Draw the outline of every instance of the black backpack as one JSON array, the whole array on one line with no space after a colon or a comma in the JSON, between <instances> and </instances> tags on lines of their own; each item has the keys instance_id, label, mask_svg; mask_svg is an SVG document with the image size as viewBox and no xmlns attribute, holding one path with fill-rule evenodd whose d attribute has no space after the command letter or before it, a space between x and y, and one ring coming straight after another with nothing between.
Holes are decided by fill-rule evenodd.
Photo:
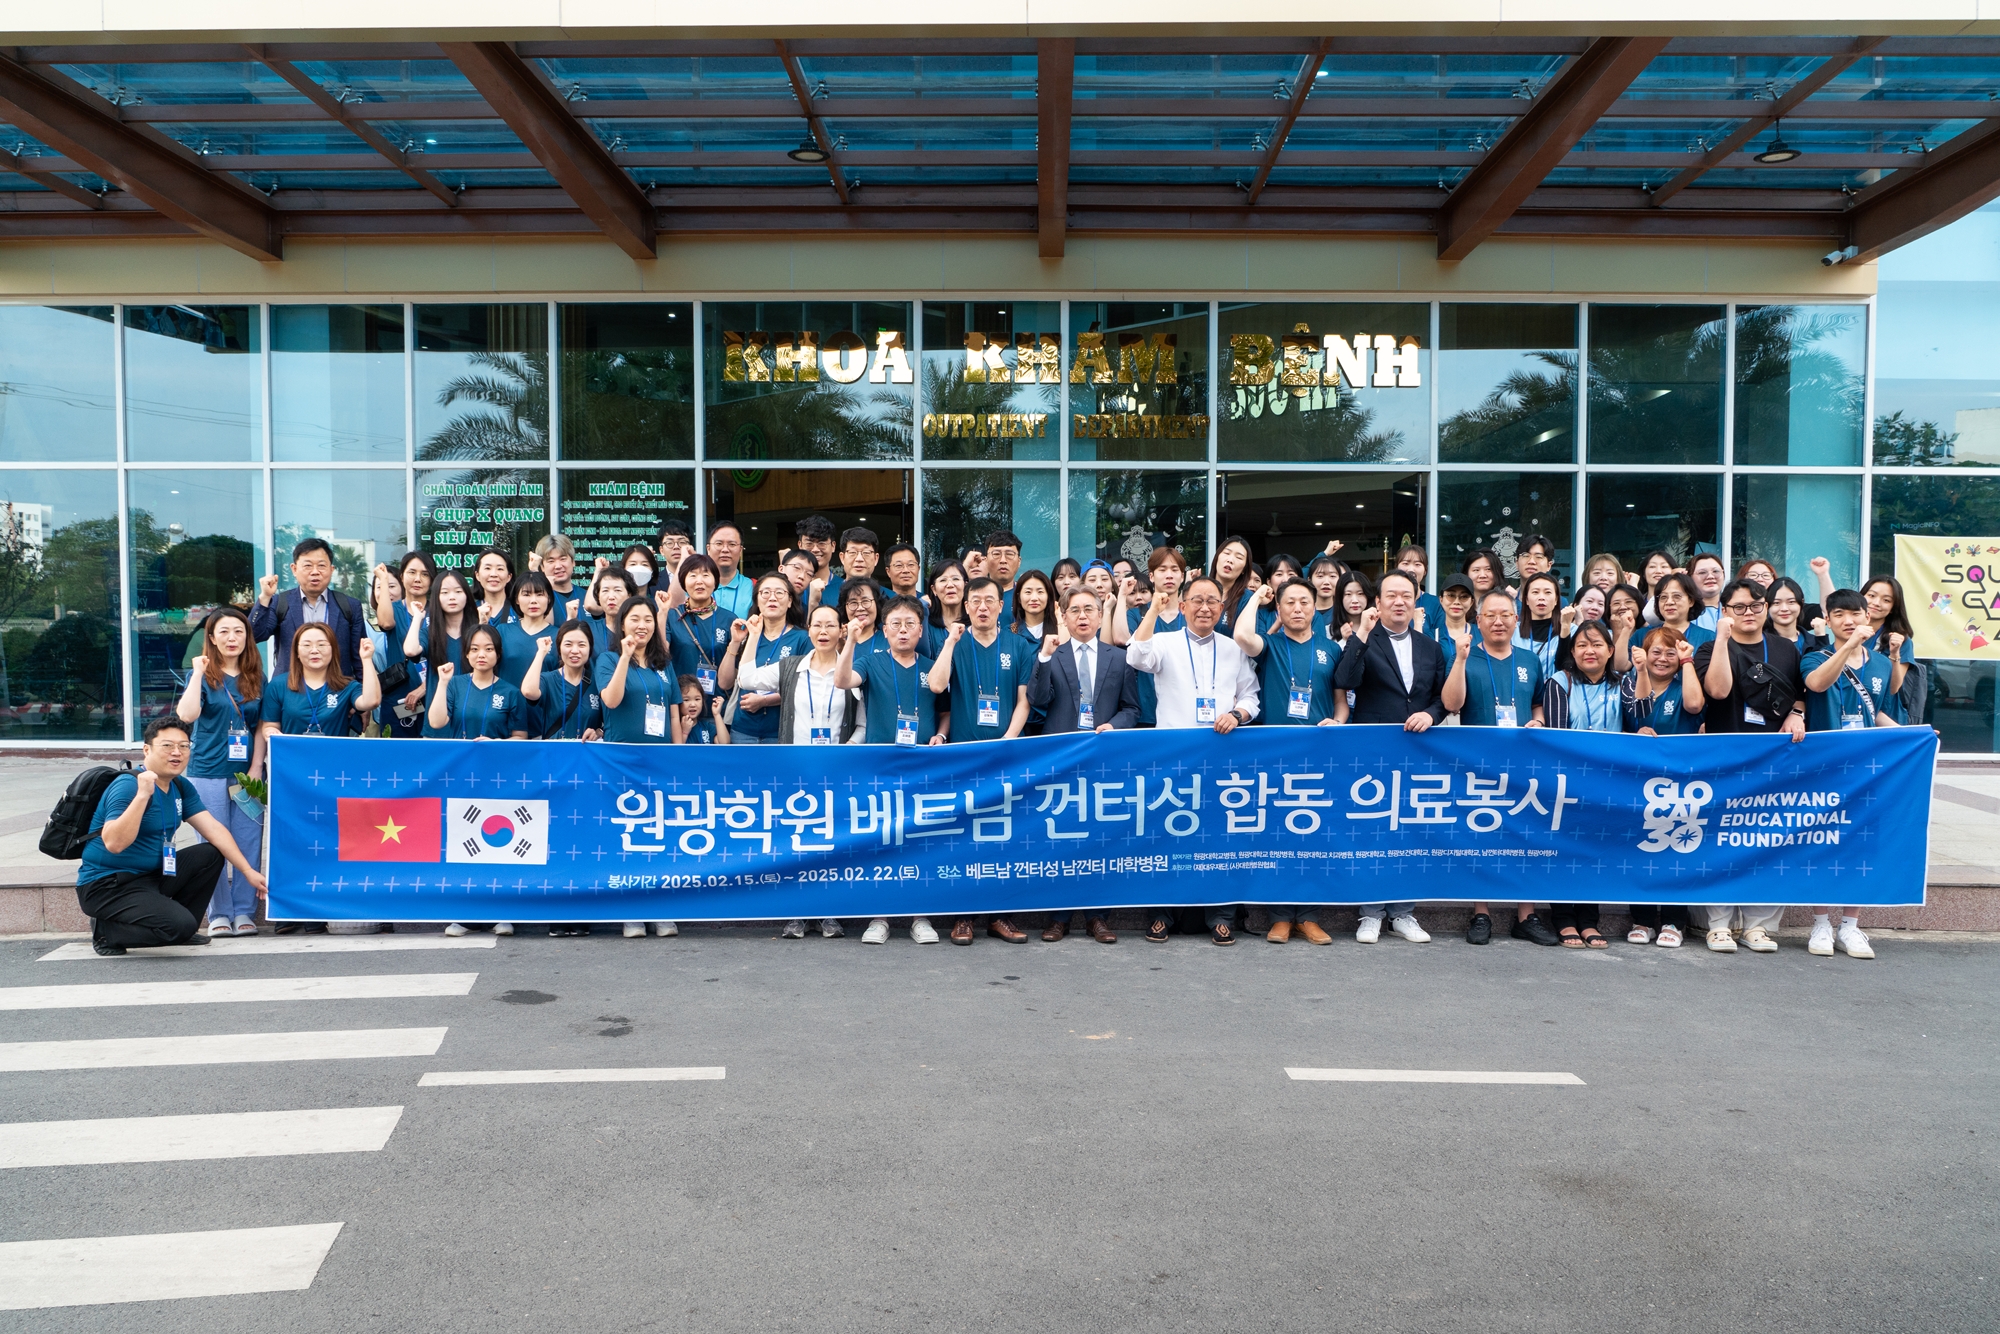
<instances>
[{"instance_id":1,"label":"black backpack","mask_svg":"<svg viewBox=\"0 0 2000 1334\"><path fill-rule=\"evenodd\" d=\"M131 763L127 761L119 768L96 765L74 778L51 812L39 842L39 850L46 856L63 860L80 860L91 837L91 829L97 808L110 785L119 777L134 772Z\"/></svg>"}]
</instances>

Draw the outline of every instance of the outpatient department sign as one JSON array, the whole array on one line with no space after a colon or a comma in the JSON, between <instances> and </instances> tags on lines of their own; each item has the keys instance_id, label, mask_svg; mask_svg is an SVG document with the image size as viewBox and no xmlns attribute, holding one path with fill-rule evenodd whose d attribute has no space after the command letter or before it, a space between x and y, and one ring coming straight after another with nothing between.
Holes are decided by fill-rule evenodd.
<instances>
[{"instance_id":1,"label":"outpatient department sign","mask_svg":"<svg viewBox=\"0 0 2000 1334\"><path fill-rule=\"evenodd\" d=\"M276 919L535 921L720 920L939 915L1242 902L1346 904L1400 899L1905 905L1923 902L1935 734L1928 727L1811 734L1802 743L1766 736L1648 738L1550 730L1249 728L1236 733L1132 731L908 749L679 747L573 743L272 738L270 913Z\"/></svg>"}]
</instances>

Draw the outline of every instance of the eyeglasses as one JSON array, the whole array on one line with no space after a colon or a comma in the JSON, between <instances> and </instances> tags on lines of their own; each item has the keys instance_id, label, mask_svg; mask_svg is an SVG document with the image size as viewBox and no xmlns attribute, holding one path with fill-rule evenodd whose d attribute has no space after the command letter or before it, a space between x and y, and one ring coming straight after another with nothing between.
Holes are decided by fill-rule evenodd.
<instances>
[{"instance_id":1,"label":"eyeglasses","mask_svg":"<svg viewBox=\"0 0 2000 1334\"><path fill-rule=\"evenodd\" d=\"M1193 606L1221 606L1221 598L1209 596L1207 597L1195 597L1186 599L1186 605Z\"/></svg>"},{"instance_id":2,"label":"eyeglasses","mask_svg":"<svg viewBox=\"0 0 2000 1334\"><path fill-rule=\"evenodd\" d=\"M1759 601L1744 603L1734 603L1726 605L1725 610L1734 615L1752 614L1765 610L1765 604Z\"/></svg>"},{"instance_id":3,"label":"eyeglasses","mask_svg":"<svg viewBox=\"0 0 2000 1334\"><path fill-rule=\"evenodd\" d=\"M191 751L191 744L186 742L176 743L161 741L156 741L152 744L169 754L185 753Z\"/></svg>"}]
</instances>

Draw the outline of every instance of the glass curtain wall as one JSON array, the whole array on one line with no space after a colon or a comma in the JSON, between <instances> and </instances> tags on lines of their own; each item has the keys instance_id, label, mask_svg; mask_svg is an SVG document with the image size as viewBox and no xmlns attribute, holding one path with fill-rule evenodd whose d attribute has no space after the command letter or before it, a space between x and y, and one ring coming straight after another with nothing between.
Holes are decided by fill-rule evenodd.
<instances>
[{"instance_id":1,"label":"glass curtain wall","mask_svg":"<svg viewBox=\"0 0 2000 1334\"><path fill-rule=\"evenodd\" d=\"M2000 530L2000 468L1999 378L1972 355L2000 299L2000 213L1969 218L1985 250L1884 270L1884 316L1865 303L1387 301L1147 302L964 300L513 302L230 305L0 306L0 742L126 740L169 701L213 605L245 598L267 572L289 587L290 548L310 536L332 544L340 590L364 597L371 569L416 544L452 568L497 545L521 567L543 534L568 532L587 564L680 519L697 529L734 508L772 552L790 531L761 531L788 484L831 514L840 480L896 491L928 565L1003 529L1022 539L1025 569L1065 557L1139 560L1164 543L1205 565L1221 536L1244 534L1259 557L1308 556L1337 540L1352 561L1377 569L1410 540L1431 548L1433 582L1486 548L1508 569L1531 538L1547 537L1568 580L1595 551L1634 565L1650 550L1772 560L1796 577L1820 554L1843 585L1893 563L1892 531ZM1935 672L1953 747L1994 748L1993 670ZM1886 351L1871 383L1878 326L1932 349ZM753 482L770 493L762 510L740 503Z\"/></svg>"}]
</instances>

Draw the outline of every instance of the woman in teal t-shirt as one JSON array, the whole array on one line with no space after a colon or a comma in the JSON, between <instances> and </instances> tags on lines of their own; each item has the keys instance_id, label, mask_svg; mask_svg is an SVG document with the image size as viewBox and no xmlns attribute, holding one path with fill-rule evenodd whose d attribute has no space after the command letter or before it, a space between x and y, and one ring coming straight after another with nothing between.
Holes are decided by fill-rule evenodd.
<instances>
[{"instance_id":1,"label":"woman in teal t-shirt","mask_svg":"<svg viewBox=\"0 0 2000 1334\"><path fill-rule=\"evenodd\" d=\"M232 605L212 612L203 625L204 656L196 658L175 713L181 722L193 725L192 753L185 773L203 803L229 833L251 866L261 870L262 818L253 818L230 798L229 787L238 773L261 778L265 746L258 728L264 691L261 666L246 613ZM212 896L207 915L210 938L257 934L254 887L226 863Z\"/></svg>"},{"instance_id":2,"label":"woman in teal t-shirt","mask_svg":"<svg viewBox=\"0 0 2000 1334\"><path fill-rule=\"evenodd\" d=\"M622 603L610 618L610 627L618 652L599 655L594 672L604 713L604 739L609 742L632 744L672 744L674 739L669 713L680 706L679 686L652 601L635 596ZM645 922L624 922L623 934L629 938L645 936ZM678 935L677 923L659 920L653 924L658 936Z\"/></svg>"}]
</instances>

